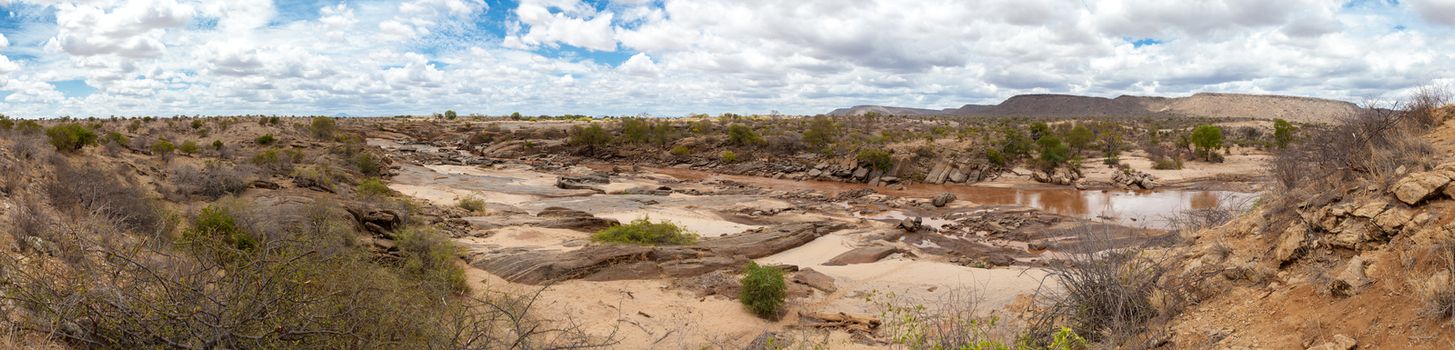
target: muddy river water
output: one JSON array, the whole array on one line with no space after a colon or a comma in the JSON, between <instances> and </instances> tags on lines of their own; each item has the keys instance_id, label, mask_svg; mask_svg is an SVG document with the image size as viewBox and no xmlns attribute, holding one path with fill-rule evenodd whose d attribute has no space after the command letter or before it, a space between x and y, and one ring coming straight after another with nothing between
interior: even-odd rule
<instances>
[{"instance_id":1,"label":"muddy river water","mask_svg":"<svg viewBox=\"0 0 1455 350\"><path fill-rule=\"evenodd\" d=\"M826 192L830 194L873 187L877 192L896 196L928 198L943 192L953 193L958 199L980 205L1006 205L1032 207L1052 213L1117 223L1128 226L1150 228L1167 228L1169 217L1190 209L1209 209L1227 206L1247 206L1259 195L1255 193L1227 191L1170 189L1154 190L1080 190L1063 187L1037 186L999 187L995 186L914 184L897 189L862 184L822 181L803 181L717 174L688 169L670 168L656 169L652 171L686 179L705 179L712 178L756 185L781 190L811 189Z\"/></svg>"}]
</instances>

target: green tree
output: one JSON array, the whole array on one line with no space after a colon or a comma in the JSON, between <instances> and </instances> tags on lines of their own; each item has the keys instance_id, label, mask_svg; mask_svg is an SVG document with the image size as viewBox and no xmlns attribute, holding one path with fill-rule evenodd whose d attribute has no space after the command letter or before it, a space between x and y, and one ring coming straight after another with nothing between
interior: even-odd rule
<instances>
[{"instance_id":1,"label":"green tree","mask_svg":"<svg viewBox=\"0 0 1455 350\"><path fill-rule=\"evenodd\" d=\"M837 139L839 132L839 128L837 124L833 119L823 116L813 117L809 124L808 128L804 133L802 137L804 142L818 150L824 150Z\"/></svg>"},{"instance_id":2,"label":"green tree","mask_svg":"<svg viewBox=\"0 0 1455 350\"><path fill-rule=\"evenodd\" d=\"M49 137L50 142L58 151L65 152L72 152L81 150L84 146L97 144L98 135L87 127L74 123L66 123L49 128L45 130L45 134Z\"/></svg>"},{"instance_id":3,"label":"green tree","mask_svg":"<svg viewBox=\"0 0 1455 350\"><path fill-rule=\"evenodd\" d=\"M1275 119L1274 124L1274 137L1278 148L1286 148L1293 140L1296 129L1292 124L1285 120L1281 119Z\"/></svg>"},{"instance_id":4,"label":"green tree","mask_svg":"<svg viewBox=\"0 0 1455 350\"><path fill-rule=\"evenodd\" d=\"M735 145L743 146L754 145L758 145L764 143L764 140L749 126L741 124L731 124L728 129L729 143Z\"/></svg>"},{"instance_id":5,"label":"green tree","mask_svg":"<svg viewBox=\"0 0 1455 350\"><path fill-rule=\"evenodd\" d=\"M1004 131L1004 142L1001 149L1001 153L1009 160L1022 159L1029 155L1032 145L1032 141L1028 138L1024 132L1017 128L1006 128Z\"/></svg>"},{"instance_id":6,"label":"green tree","mask_svg":"<svg viewBox=\"0 0 1455 350\"><path fill-rule=\"evenodd\" d=\"M584 147L587 153L594 154L603 146L610 142L611 136L598 124L592 123L588 126L575 126L572 130L568 143L572 145Z\"/></svg>"},{"instance_id":7,"label":"green tree","mask_svg":"<svg viewBox=\"0 0 1455 350\"><path fill-rule=\"evenodd\" d=\"M457 118L458 116L456 112L452 110L448 110L444 112L444 116L446 119L453 120Z\"/></svg>"},{"instance_id":8,"label":"green tree","mask_svg":"<svg viewBox=\"0 0 1455 350\"><path fill-rule=\"evenodd\" d=\"M1196 148L1198 154L1206 159L1211 160L1217 149L1222 147L1223 137L1222 131L1219 127L1211 125L1202 125L1195 128L1189 138L1190 143Z\"/></svg>"},{"instance_id":9,"label":"green tree","mask_svg":"<svg viewBox=\"0 0 1455 350\"><path fill-rule=\"evenodd\" d=\"M1042 122L1036 122L1031 124L1029 128L1031 140L1038 140L1043 137L1051 134L1050 128L1046 123Z\"/></svg>"},{"instance_id":10,"label":"green tree","mask_svg":"<svg viewBox=\"0 0 1455 350\"><path fill-rule=\"evenodd\" d=\"M1089 144L1093 141L1095 136L1091 129L1083 125L1078 124L1067 133L1065 142L1079 154Z\"/></svg>"},{"instance_id":11,"label":"green tree","mask_svg":"<svg viewBox=\"0 0 1455 350\"><path fill-rule=\"evenodd\" d=\"M1060 139L1053 135L1045 135L1036 141L1038 148L1040 164L1044 170L1051 170L1063 164L1069 159L1070 149Z\"/></svg>"},{"instance_id":12,"label":"green tree","mask_svg":"<svg viewBox=\"0 0 1455 350\"><path fill-rule=\"evenodd\" d=\"M861 165L881 171L887 171L893 166L891 154L886 151L878 149L864 149L857 154L856 158Z\"/></svg>"}]
</instances>

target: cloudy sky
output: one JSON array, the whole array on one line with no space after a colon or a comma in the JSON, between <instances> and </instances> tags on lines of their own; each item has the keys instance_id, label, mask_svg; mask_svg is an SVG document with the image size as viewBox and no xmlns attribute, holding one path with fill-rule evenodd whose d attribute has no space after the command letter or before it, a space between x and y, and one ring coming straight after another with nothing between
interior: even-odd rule
<instances>
[{"instance_id":1,"label":"cloudy sky","mask_svg":"<svg viewBox=\"0 0 1455 350\"><path fill-rule=\"evenodd\" d=\"M1324 1L1320 0L621 0L415 0L391 1L283 0L0 0L0 114L31 117L69 115L279 114L370 115L417 114L453 109L465 113L682 115L688 113L819 113L857 103L942 108L971 103L994 103L1017 93L1047 92L1112 97L1123 94L1171 96L1206 91L1304 95L1357 101L1394 97L1421 83L1449 84L1455 72L1455 0Z\"/></svg>"}]
</instances>

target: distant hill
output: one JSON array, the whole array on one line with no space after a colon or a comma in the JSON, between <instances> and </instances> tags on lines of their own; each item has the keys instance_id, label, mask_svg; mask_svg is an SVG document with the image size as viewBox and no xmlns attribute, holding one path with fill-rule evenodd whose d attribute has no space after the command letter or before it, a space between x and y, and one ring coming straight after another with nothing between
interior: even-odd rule
<instances>
[{"instance_id":1,"label":"distant hill","mask_svg":"<svg viewBox=\"0 0 1455 350\"><path fill-rule=\"evenodd\" d=\"M1211 117L1242 117L1264 119L1280 118L1304 123L1325 123L1357 112L1361 109L1352 103L1334 100L1291 96L1209 93L1200 93L1190 96L1173 98L1123 95L1112 99L1099 97L1053 94L1031 94L1014 96L996 105L968 105L943 110L866 105L833 110L828 115L861 115L869 113L912 116L1014 116L1037 117L1078 117L1172 115Z\"/></svg>"}]
</instances>

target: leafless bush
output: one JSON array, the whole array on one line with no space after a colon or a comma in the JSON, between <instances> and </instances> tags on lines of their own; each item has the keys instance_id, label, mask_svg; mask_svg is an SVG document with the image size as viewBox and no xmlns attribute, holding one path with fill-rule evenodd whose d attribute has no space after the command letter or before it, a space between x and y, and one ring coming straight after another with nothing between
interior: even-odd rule
<instances>
[{"instance_id":1,"label":"leafless bush","mask_svg":"<svg viewBox=\"0 0 1455 350\"><path fill-rule=\"evenodd\" d=\"M1449 94L1440 89L1423 89L1403 103L1385 109L1372 102L1358 113L1348 116L1333 127L1309 130L1304 134L1309 135L1305 140L1275 154L1271 165L1272 173L1285 193L1305 185L1309 193L1332 190L1348 181L1361 178L1387 187L1396 177L1397 170L1402 167L1408 170L1421 169L1430 166L1435 154L1434 148L1417 136L1436 121L1431 121L1434 109L1446 103Z\"/></svg>"},{"instance_id":2,"label":"leafless bush","mask_svg":"<svg viewBox=\"0 0 1455 350\"><path fill-rule=\"evenodd\" d=\"M31 198L21 198L11 216L13 229L11 233L17 244L27 250L33 249L31 238L35 237L47 240L51 239L49 230L54 220L45 212L40 202Z\"/></svg>"},{"instance_id":3,"label":"leafless bush","mask_svg":"<svg viewBox=\"0 0 1455 350\"><path fill-rule=\"evenodd\" d=\"M235 166L225 165L219 162L207 162L201 170L188 165L177 165L172 168L172 180L180 194L198 195L211 200L227 195L240 193L248 187L250 174L248 174L246 169Z\"/></svg>"},{"instance_id":4,"label":"leafless bush","mask_svg":"<svg viewBox=\"0 0 1455 350\"><path fill-rule=\"evenodd\" d=\"M1428 257L1433 263L1436 270L1422 281L1415 281L1417 291L1420 293L1425 314L1437 319L1455 322L1455 237L1447 230L1446 236L1429 249Z\"/></svg>"},{"instance_id":5,"label":"leafless bush","mask_svg":"<svg viewBox=\"0 0 1455 350\"><path fill-rule=\"evenodd\" d=\"M120 175L105 167L90 163L77 167L60 156L52 158L55 180L45 186L53 205L59 209L93 213L109 218L126 229L150 233L159 233L164 231L166 223L161 211L153 199L136 183L134 178Z\"/></svg>"},{"instance_id":6,"label":"leafless bush","mask_svg":"<svg viewBox=\"0 0 1455 350\"><path fill-rule=\"evenodd\" d=\"M972 290L964 289L953 289L938 295L934 300L916 300L892 294L873 294L869 298L884 324L880 326L879 332L894 340L896 344L911 349L964 349L989 344L1014 344L1019 332L1008 323L995 316L985 314L977 308L983 299Z\"/></svg>"},{"instance_id":7,"label":"leafless bush","mask_svg":"<svg viewBox=\"0 0 1455 350\"><path fill-rule=\"evenodd\" d=\"M48 158L51 153L53 153L54 148L48 145L42 136L15 136L13 143L12 148L18 158L25 160L38 160Z\"/></svg>"},{"instance_id":8,"label":"leafless bush","mask_svg":"<svg viewBox=\"0 0 1455 350\"><path fill-rule=\"evenodd\" d=\"M1205 208L1195 208L1178 211L1163 217L1170 229L1189 232L1220 226L1247 212L1251 207L1256 197L1244 197L1231 194L1219 195L1216 206Z\"/></svg>"},{"instance_id":9,"label":"leafless bush","mask_svg":"<svg viewBox=\"0 0 1455 350\"><path fill-rule=\"evenodd\" d=\"M1108 228L1101 231L1085 229L1080 234L1087 243L1070 252L1069 258L1049 265L1050 277L1058 287L1038 293L1046 306L1028 328L1034 338L1043 338L1054 331L1053 325L1066 324L1089 340L1121 345L1142 332L1150 320L1163 315L1154 302L1154 298L1172 298L1178 294L1165 291L1159 281L1167 271L1166 264L1144 257L1141 249L1136 247L1113 249L1114 243ZM1163 305L1171 304L1164 300Z\"/></svg>"}]
</instances>

